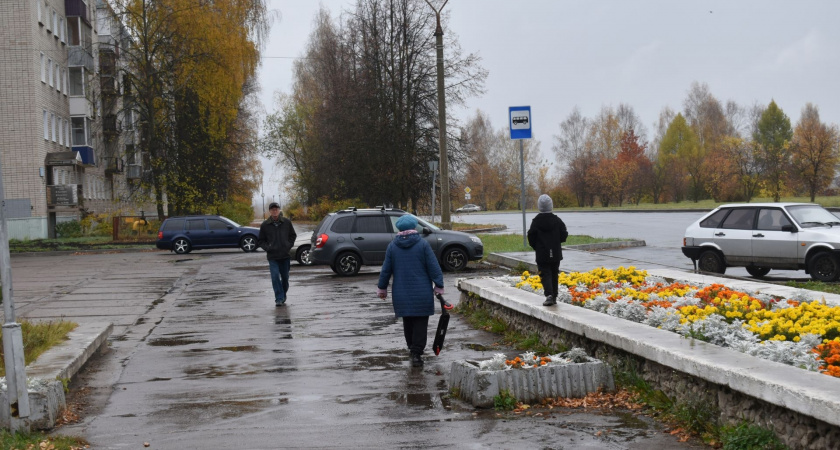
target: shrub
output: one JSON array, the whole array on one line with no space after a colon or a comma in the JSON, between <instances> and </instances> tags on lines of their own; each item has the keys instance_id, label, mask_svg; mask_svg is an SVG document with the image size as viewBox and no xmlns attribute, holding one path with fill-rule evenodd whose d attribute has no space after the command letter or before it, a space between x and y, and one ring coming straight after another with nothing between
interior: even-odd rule
<instances>
[{"instance_id":1,"label":"shrub","mask_svg":"<svg viewBox=\"0 0 840 450\"><path fill-rule=\"evenodd\" d=\"M498 395L494 397L494 409L504 411L511 410L515 409L517 403L516 399L510 391L502 389Z\"/></svg>"},{"instance_id":2,"label":"shrub","mask_svg":"<svg viewBox=\"0 0 840 450\"><path fill-rule=\"evenodd\" d=\"M70 220L72 221L67 221L56 223L55 228L57 238L58 237L64 238L73 237L81 237L83 233L81 223L77 220Z\"/></svg>"},{"instance_id":3,"label":"shrub","mask_svg":"<svg viewBox=\"0 0 840 450\"><path fill-rule=\"evenodd\" d=\"M323 196L317 203L309 208L309 219L313 221L318 222L325 217L328 213L354 206L358 208L363 208L368 206L359 199L333 200Z\"/></svg>"}]
</instances>

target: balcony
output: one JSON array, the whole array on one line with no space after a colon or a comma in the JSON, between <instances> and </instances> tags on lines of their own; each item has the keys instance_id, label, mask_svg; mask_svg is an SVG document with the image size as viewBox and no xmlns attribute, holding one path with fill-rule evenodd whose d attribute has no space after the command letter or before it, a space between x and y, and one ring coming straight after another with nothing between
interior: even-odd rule
<instances>
[{"instance_id":1,"label":"balcony","mask_svg":"<svg viewBox=\"0 0 840 450\"><path fill-rule=\"evenodd\" d=\"M90 52L82 46L68 46L68 66L73 67L83 67L90 72L94 72L94 58Z\"/></svg>"},{"instance_id":2,"label":"balcony","mask_svg":"<svg viewBox=\"0 0 840 450\"><path fill-rule=\"evenodd\" d=\"M65 15L68 17L79 17L90 27L90 22L88 18L88 13L87 4L82 0L65 0Z\"/></svg>"},{"instance_id":3,"label":"balcony","mask_svg":"<svg viewBox=\"0 0 840 450\"><path fill-rule=\"evenodd\" d=\"M126 179L134 179L136 180L141 178L142 174L142 166L138 164L127 164Z\"/></svg>"},{"instance_id":4,"label":"balcony","mask_svg":"<svg viewBox=\"0 0 840 450\"><path fill-rule=\"evenodd\" d=\"M104 117L102 121L103 132L107 135L111 135L118 134L122 131L121 122L116 119L116 116L112 115Z\"/></svg>"},{"instance_id":5,"label":"balcony","mask_svg":"<svg viewBox=\"0 0 840 450\"><path fill-rule=\"evenodd\" d=\"M95 166L96 162L95 153L93 148L88 146L73 146L72 150L80 154L82 160L82 164Z\"/></svg>"},{"instance_id":6,"label":"balcony","mask_svg":"<svg viewBox=\"0 0 840 450\"><path fill-rule=\"evenodd\" d=\"M124 172L125 165L122 158L114 157L104 157L103 159L105 162L105 171L106 175L120 174Z\"/></svg>"}]
</instances>

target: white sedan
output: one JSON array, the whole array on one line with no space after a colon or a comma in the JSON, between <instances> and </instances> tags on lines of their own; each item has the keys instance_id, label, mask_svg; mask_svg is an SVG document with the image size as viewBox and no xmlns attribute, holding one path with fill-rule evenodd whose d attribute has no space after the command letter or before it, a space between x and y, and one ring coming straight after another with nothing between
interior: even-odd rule
<instances>
[{"instance_id":1,"label":"white sedan","mask_svg":"<svg viewBox=\"0 0 840 450\"><path fill-rule=\"evenodd\" d=\"M481 207L477 205L473 204L467 204L455 210L456 213L467 212L476 212L481 211Z\"/></svg>"},{"instance_id":2,"label":"white sedan","mask_svg":"<svg viewBox=\"0 0 840 450\"><path fill-rule=\"evenodd\" d=\"M298 235L293 246L290 251L290 256L302 265L311 265L312 263L309 257L311 248L311 242L312 232L305 232Z\"/></svg>"}]
</instances>

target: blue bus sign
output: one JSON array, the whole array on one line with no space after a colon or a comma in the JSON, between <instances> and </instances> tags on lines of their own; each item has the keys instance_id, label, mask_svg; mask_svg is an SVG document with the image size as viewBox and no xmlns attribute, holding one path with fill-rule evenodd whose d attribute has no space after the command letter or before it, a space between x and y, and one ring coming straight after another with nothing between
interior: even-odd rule
<instances>
[{"instance_id":1,"label":"blue bus sign","mask_svg":"<svg viewBox=\"0 0 840 450\"><path fill-rule=\"evenodd\" d=\"M528 139L532 138L532 126L530 106L520 106L516 107L509 107L509 125L511 138L512 140L523 139Z\"/></svg>"}]
</instances>

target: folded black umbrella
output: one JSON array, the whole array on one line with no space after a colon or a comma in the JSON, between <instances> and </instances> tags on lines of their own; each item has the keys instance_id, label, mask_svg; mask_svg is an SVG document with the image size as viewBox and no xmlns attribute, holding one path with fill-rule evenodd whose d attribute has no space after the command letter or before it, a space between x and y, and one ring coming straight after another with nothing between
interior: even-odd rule
<instances>
[{"instance_id":1,"label":"folded black umbrella","mask_svg":"<svg viewBox=\"0 0 840 450\"><path fill-rule=\"evenodd\" d=\"M447 302L446 302L441 294L436 294L437 299L440 301L442 313L438 325L433 345L433 348L435 355L439 355L443 345L450 317L448 310L453 308L453 306Z\"/></svg>"}]
</instances>

